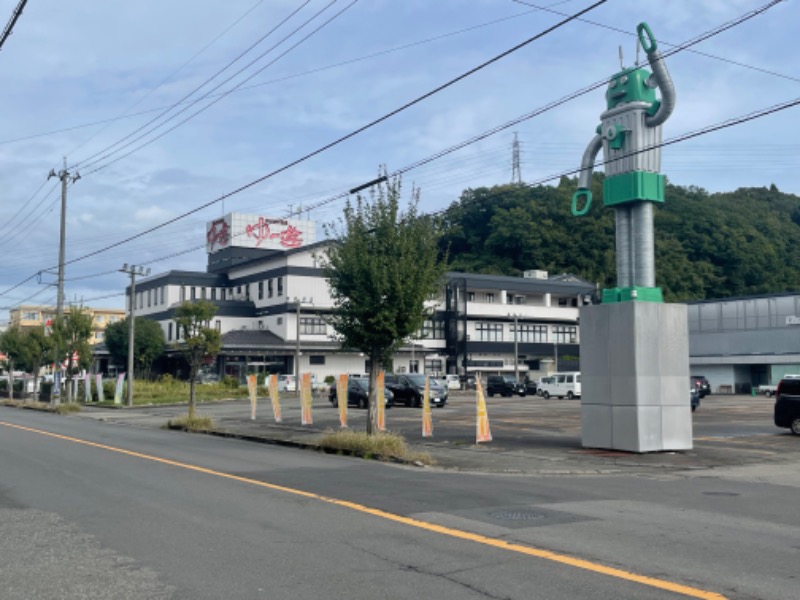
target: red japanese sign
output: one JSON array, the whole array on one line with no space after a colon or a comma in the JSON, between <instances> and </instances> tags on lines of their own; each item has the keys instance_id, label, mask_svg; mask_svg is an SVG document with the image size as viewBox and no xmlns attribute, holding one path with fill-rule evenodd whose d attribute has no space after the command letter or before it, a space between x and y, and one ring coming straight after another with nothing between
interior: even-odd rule
<instances>
[{"instance_id":1,"label":"red japanese sign","mask_svg":"<svg viewBox=\"0 0 800 600\"><path fill-rule=\"evenodd\" d=\"M259 217L258 221L254 224L246 226L246 230L247 236L256 240L256 247L260 246L264 241L271 240L277 240L280 245L286 248L296 248L302 246L302 232L294 226L289 224L285 221L277 220L272 220Z\"/></svg>"},{"instance_id":2,"label":"red japanese sign","mask_svg":"<svg viewBox=\"0 0 800 600\"><path fill-rule=\"evenodd\" d=\"M220 247L228 246L230 240L229 227L225 219L223 218L212 221L207 231L207 243L212 250L217 243Z\"/></svg>"}]
</instances>

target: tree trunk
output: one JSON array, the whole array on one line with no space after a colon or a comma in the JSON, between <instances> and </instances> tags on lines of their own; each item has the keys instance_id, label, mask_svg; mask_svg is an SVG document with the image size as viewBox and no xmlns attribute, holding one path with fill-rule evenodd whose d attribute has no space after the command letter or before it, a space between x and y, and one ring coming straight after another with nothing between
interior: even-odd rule
<instances>
[{"instance_id":1,"label":"tree trunk","mask_svg":"<svg viewBox=\"0 0 800 600\"><path fill-rule=\"evenodd\" d=\"M373 435L379 432L378 423L377 398L378 397L377 388L377 377L380 367L377 355L370 354L370 366L369 383L368 404L367 435Z\"/></svg>"},{"instance_id":2,"label":"tree trunk","mask_svg":"<svg viewBox=\"0 0 800 600\"><path fill-rule=\"evenodd\" d=\"M8 394L9 400L13 400L13 386L14 382L13 373L13 360L9 359L7 360L8 370Z\"/></svg>"},{"instance_id":3,"label":"tree trunk","mask_svg":"<svg viewBox=\"0 0 800 600\"><path fill-rule=\"evenodd\" d=\"M191 356L190 371L190 388L189 411L189 421L194 420L195 406L195 394L196 376L198 367L199 357L195 355Z\"/></svg>"}]
</instances>

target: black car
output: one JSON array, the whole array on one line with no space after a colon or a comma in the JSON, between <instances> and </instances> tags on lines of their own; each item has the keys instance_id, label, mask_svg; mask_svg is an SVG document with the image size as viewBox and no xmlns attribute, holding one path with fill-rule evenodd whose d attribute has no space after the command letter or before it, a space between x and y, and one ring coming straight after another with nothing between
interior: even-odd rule
<instances>
[{"instance_id":1,"label":"black car","mask_svg":"<svg viewBox=\"0 0 800 600\"><path fill-rule=\"evenodd\" d=\"M710 393L710 386L709 382L705 376L699 375L690 376L692 383L697 389L701 399Z\"/></svg>"},{"instance_id":2,"label":"black car","mask_svg":"<svg viewBox=\"0 0 800 600\"><path fill-rule=\"evenodd\" d=\"M421 374L387 374L385 376L385 385L393 392L396 403L408 406L421 407L423 402L423 398L426 376ZM434 379L430 377L429 390L429 398L432 406L445 407L448 397L448 390Z\"/></svg>"},{"instance_id":3,"label":"black car","mask_svg":"<svg viewBox=\"0 0 800 600\"><path fill-rule=\"evenodd\" d=\"M785 378L779 382L776 393L776 400L774 410L774 422L777 427L788 428L796 435L800 435L800 378Z\"/></svg>"},{"instance_id":4,"label":"black car","mask_svg":"<svg viewBox=\"0 0 800 600\"><path fill-rule=\"evenodd\" d=\"M525 391L524 395L529 395L533 396L537 395L537 382L533 380L526 378L524 384Z\"/></svg>"},{"instance_id":5,"label":"black car","mask_svg":"<svg viewBox=\"0 0 800 600\"><path fill-rule=\"evenodd\" d=\"M491 397L497 394L504 396L509 397L515 394L524 396L526 392L524 384L518 383L515 377L511 375L490 375L487 380L487 386L486 390L487 396Z\"/></svg>"},{"instance_id":6,"label":"black car","mask_svg":"<svg viewBox=\"0 0 800 600\"><path fill-rule=\"evenodd\" d=\"M369 402L368 398L369 378L348 377L348 406L353 406L366 409ZM338 407L337 385L332 385L329 391L329 400L334 407ZM384 390L386 407L391 408L394 404L394 395L390 389L386 388Z\"/></svg>"}]
</instances>

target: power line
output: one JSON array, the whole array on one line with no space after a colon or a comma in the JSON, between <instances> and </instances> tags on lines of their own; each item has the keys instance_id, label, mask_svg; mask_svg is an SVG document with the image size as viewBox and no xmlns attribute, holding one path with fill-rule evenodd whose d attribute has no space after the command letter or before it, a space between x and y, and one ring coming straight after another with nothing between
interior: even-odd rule
<instances>
[{"instance_id":1,"label":"power line","mask_svg":"<svg viewBox=\"0 0 800 600\"><path fill-rule=\"evenodd\" d=\"M9 21L0 36L0 48L1 50L5 42L11 34L13 29L23 10L28 0L20 0L20 1L14 10Z\"/></svg>"},{"instance_id":2,"label":"power line","mask_svg":"<svg viewBox=\"0 0 800 600\"><path fill-rule=\"evenodd\" d=\"M163 123L146 132L113 151L113 149L155 123L223 73L290 20L306 6L311 0L305 0L302 4L283 19L276 25L233 59L202 83L158 115L116 142L82 160L77 162L75 166L80 166L85 169L124 149L163 125ZM207 93L191 102L178 113L167 118L165 123L172 119L206 97ZM272 47L235 73L233 78L275 48L274 44ZM311 21L338 0L333 0L310 18ZM212 92L231 79L228 78L211 90ZM294 35L297 29L288 35ZM306 21L301 27L310 22Z\"/></svg>"}]
</instances>

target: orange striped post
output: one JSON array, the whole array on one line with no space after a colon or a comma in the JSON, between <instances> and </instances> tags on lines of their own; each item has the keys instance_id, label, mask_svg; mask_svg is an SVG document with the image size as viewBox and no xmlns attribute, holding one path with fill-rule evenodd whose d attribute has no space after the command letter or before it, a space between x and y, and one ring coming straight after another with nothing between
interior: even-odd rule
<instances>
[{"instance_id":1,"label":"orange striped post","mask_svg":"<svg viewBox=\"0 0 800 600\"><path fill-rule=\"evenodd\" d=\"M252 374L247 376L247 380L248 390L251 407L251 421L256 419L257 386L257 375Z\"/></svg>"},{"instance_id":2,"label":"orange striped post","mask_svg":"<svg viewBox=\"0 0 800 600\"><path fill-rule=\"evenodd\" d=\"M301 425L313 425L312 410L312 396L311 373L302 373L301 392Z\"/></svg>"},{"instance_id":3,"label":"orange striped post","mask_svg":"<svg viewBox=\"0 0 800 600\"><path fill-rule=\"evenodd\" d=\"M278 378L277 374L271 374L268 379L268 389L273 410L274 418L276 423L281 423L282 419L280 402L278 384Z\"/></svg>"},{"instance_id":4,"label":"orange striped post","mask_svg":"<svg viewBox=\"0 0 800 600\"><path fill-rule=\"evenodd\" d=\"M378 373L376 384L377 388L377 426L379 431L386 431L385 416L385 390L384 386L385 378L385 374L383 370Z\"/></svg>"},{"instance_id":5,"label":"orange striped post","mask_svg":"<svg viewBox=\"0 0 800 600\"><path fill-rule=\"evenodd\" d=\"M493 441L492 440L489 423L488 414L480 377L476 377L477 405L477 420L476 443Z\"/></svg>"},{"instance_id":6,"label":"orange striped post","mask_svg":"<svg viewBox=\"0 0 800 600\"><path fill-rule=\"evenodd\" d=\"M348 374L341 374L338 379L336 392L337 396L338 409L340 421L340 428L347 428L348 394Z\"/></svg>"},{"instance_id":7,"label":"orange striped post","mask_svg":"<svg viewBox=\"0 0 800 600\"><path fill-rule=\"evenodd\" d=\"M422 437L432 437L433 435L432 417L431 413L430 394L430 384L429 377L426 375L423 399L423 408L422 415L423 413L422 426Z\"/></svg>"}]
</instances>

